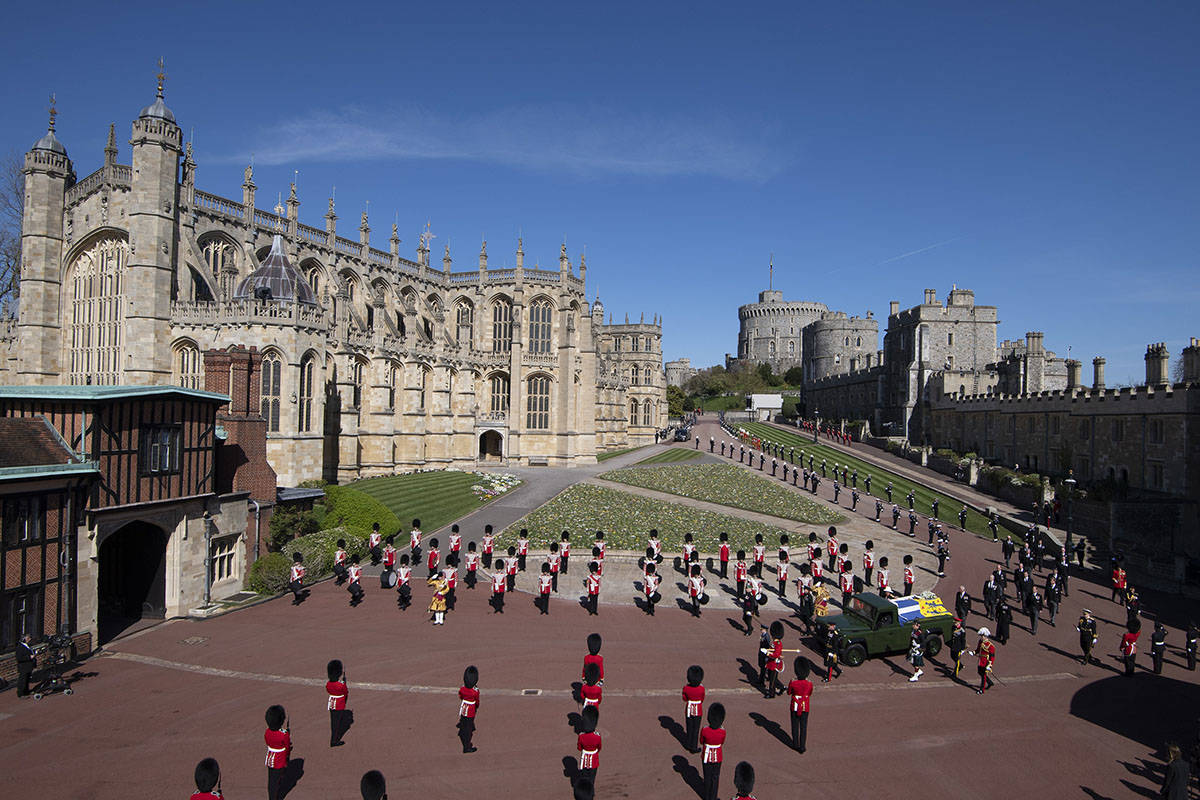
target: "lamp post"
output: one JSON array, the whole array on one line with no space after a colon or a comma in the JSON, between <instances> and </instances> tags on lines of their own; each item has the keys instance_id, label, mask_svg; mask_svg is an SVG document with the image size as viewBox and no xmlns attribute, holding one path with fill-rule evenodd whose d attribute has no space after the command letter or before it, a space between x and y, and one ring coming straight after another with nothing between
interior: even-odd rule
<instances>
[{"instance_id":1,"label":"lamp post","mask_svg":"<svg viewBox=\"0 0 1200 800\"><path fill-rule=\"evenodd\" d=\"M1071 550L1072 524L1072 501L1075 488L1077 483L1073 476L1073 470L1069 470L1068 476L1063 483L1067 490L1067 510L1066 542L1065 546L1067 550Z\"/></svg>"}]
</instances>

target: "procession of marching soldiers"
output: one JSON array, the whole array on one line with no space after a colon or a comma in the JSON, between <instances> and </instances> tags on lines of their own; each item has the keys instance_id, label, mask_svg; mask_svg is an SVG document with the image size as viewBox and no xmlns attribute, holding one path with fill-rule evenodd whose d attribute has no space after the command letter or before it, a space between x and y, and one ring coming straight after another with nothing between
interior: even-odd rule
<instances>
[{"instance_id":1,"label":"procession of marching soldiers","mask_svg":"<svg viewBox=\"0 0 1200 800\"><path fill-rule=\"evenodd\" d=\"M777 596L785 603L794 561L788 534L772 543L777 558L771 563L763 534L756 534L751 552L732 551L726 533L719 534L719 552L703 564L692 534L685 534L680 555L664 568L663 546L656 530L648 531L645 555L638 558L640 607L651 617L661 600L662 573L672 569L684 578L685 606L698 618L709 601L705 571L726 581L732 569L745 637L758 632L759 685L765 697L787 696L793 750L805 753L813 675L826 684L841 676L842 632L822 620L832 610L831 591L840 592L840 607L846 609L853 594L871 589L884 598L911 596L914 582L913 555L903 555L898 588L894 588L888 556L876 557L873 540L865 541L859 575L848 544L839 542L836 527L830 526L823 537L810 532L794 579L798 617L818 646L820 666L800 654L792 660L793 679L784 684L785 654L802 651L783 647L785 627L778 619L767 626L758 624L759 609L768 601L768 570L774 571ZM479 543L464 540L458 525L452 525L443 559L438 538L424 539L419 519L414 519L406 553L398 553L394 535L384 536L377 522L365 545L372 565L382 565L381 588L395 591L399 610L411 609L413 570L423 563L432 596L428 609L432 625L442 625L455 607L460 574L467 589L474 590L482 576L489 587L493 614L504 614L505 596L515 591L517 576L528 569L531 543L527 530L521 528L515 544L497 552L492 525L485 526ZM1085 541L1064 547L1048 568L1042 540L1033 524L1019 546L1007 535L1001 543L994 511L987 523L994 542L1000 543L1004 564L990 574L982 590L983 614L997 629L980 626L974 650L969 650L964 623L975 601L963 585L954 600L954 627L948 645L956 681L965 657L977 658L978 695L992 688L997 642L1007 645L1014 611L1007 598L1010 581L1019 610L1027 615L1034 636L1044 609L1052 626L1062 597L1068 593L1071 556L1084 568ZM576 727L578 762L571 784L575 800L590 800L594 796L602 742L597 726L605 678L600 634L587 636L577 700L581 707ZM701 757L704 800L717 800L726 734L724 705L714 702L704 711L703 669L695 664L688 668L682 689L686 750ZM285 790L292 743L285 708L274 704L266 712L268 799L277 800ZM1112 600L1125 606L1128 619L1118 647L1127 675L1133 675L1141 626L1141 601L1122 568L1119 554L1112 560ZM546 616L571 563L571 533L563 530L537 566L534 605ZM349 688L341 660L329 661L326 688L331 748L343 745ZM474 753L475 718L481 706L478 669L468 665L458 692L458 734L464 754ZM590 615L598 615L606 552L604 532L597 531L586 559L580 604ZM339 539L333 567L335 586L346 587L352 608L364 602L363 566ZM209 757L196 766L194 800L220 799L220 767ZM935 549L939 577L944 576L950 546L934 498L928 517L928 546ZM1096 663L1092 653L1098 640L1096 618L1086 608L1077 623L1082 665ZM791 476L815 493L828 468L802 453ZM302 555L295 552L289 578L295 606L310 594ZM743 760L734 769L735 800L753 800L754 768ZM858 473L834 464L834 497L850 485L852 510L859 504ZM913 683L923 675L925 638L914 622L909 653ZM360 787L364 800L386 799L386 780L379 771L363 774ZM1150 648L1154 673L1162 673L1166 628L1156 622ZM788 447L754 441L749 454L759 449L760 469L769 450L785 459L783 481L788 481ZM1192 621L1184 638L1188 670L1196 670L1198 629ZM889 483L883 492L891 506L891 529L899 531L901 512ZM919 520L912 491L907 494L909 537L915 538ZM874 520L886 526L883 498L874 497ZM958 511L959 530L966 531L967 506ZM1040 592L1033 573L1047 573ZM871 497L871 474L865 474L864 489Z\"/></svg>"}]
</instances>

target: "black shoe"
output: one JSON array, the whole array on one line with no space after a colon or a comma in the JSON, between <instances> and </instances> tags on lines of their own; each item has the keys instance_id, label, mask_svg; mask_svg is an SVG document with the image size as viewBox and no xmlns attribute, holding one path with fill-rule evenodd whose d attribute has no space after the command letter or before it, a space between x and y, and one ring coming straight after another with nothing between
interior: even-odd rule
<instances>
[{"instance_id":1,"label":"black shoe","mask_svg":"<svg viewBox=\"0 0 1200 800\"><path fill-rule=\"evenodd\" d=\"M477 747L471 746L472 747L464 748L463 753L465 753L463 754L476 752L478 749Z\"/></svg>"}]
</instances>

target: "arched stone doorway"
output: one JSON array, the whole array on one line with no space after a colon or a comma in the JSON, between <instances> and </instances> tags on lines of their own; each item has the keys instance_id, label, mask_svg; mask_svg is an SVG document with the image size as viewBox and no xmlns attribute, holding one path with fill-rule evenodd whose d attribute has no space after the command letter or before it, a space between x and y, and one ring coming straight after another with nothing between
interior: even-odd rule
<instances>
[{"instance_id":1,"label":"arched stone doorway","mask_svg":"<svg viewBox=\"0 0 1200 800\"><path fill-rule=\"evenodd\" d=\"M482 433L479 438L479 459L482 461L500 461L503 457L503 437L498 431L490 430Z\"/></svg>"},{"instance_id":2,"label":"arched stone doorway","mask_svg":"<svg viewBox=\"0 0 1200 800\"><path fill-rule=\"evenodd\" d=\"M98 557L98 581L97 592L99 641L103 643L145 618L163 618L165 614L165 565L166 535L158 526L138 521L129 523L107 537L100 545Z\"/></svg>"}]
</instances>

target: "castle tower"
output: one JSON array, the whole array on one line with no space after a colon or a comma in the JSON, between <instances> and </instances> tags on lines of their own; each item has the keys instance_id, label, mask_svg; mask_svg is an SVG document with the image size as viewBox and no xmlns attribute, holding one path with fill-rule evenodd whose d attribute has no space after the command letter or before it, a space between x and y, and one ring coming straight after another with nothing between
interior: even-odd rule
<instances>
[{"instance_id":1,"label":"castle tower","mask_svg":"<svg viewBox=\"0 0 1200 800\"><path fill-rule=\"evenodd\" d=\"M1093 359L1093 371L1094 375L1093 382L1093 390L1101 390L1105 389L1105 374L1106 358L1098 356Z\"/></svg>"},{"instance_id":2,"label":"castle tower","mask_svg":"<svg viewBox=\"0 0 1200 800\"><path fill-rule=\"evenodd\" d=\"M1200 382L1200 339L1191 336L1189 346L1183 349L1182 353L1183 361L1183 373L1182 378L1184 383L1195 383Z\"/></svg>"},{"instance_id":3,"label":"castle tower","mask_svg":"<svg viewBox=\"0 0 1200 800\"><path fill-rule=\"evenodd\" d=\"M25 195L22 228L21 292L19 302L18 345L20 382L30 384L59 383L62 328L59 314L61 290L61 263L63 255L63 228L65 193L75 180L73 167L65 148L55 136L56 109L52 98L47 132L26 155L23 168Z\"/></svg>"},{"instance_id":4,"label":"castle tower","mask_svg":"<svg viewBox=\"0 0 1200 800\"><path fill-rule=\"evenodd\" d=\"M157 95L154 102L142 110L132 127L132 191L130 195L129 230L130 251L125 294L130 301L126 314L124 382L135 384L169 383L171 378L170 349L170 309L173 296L177 255L175 237L179 160L182 154L182 136L173 114L164 104L163 87L164 76L160 64Z\"/></svg>"}]
</instances>

